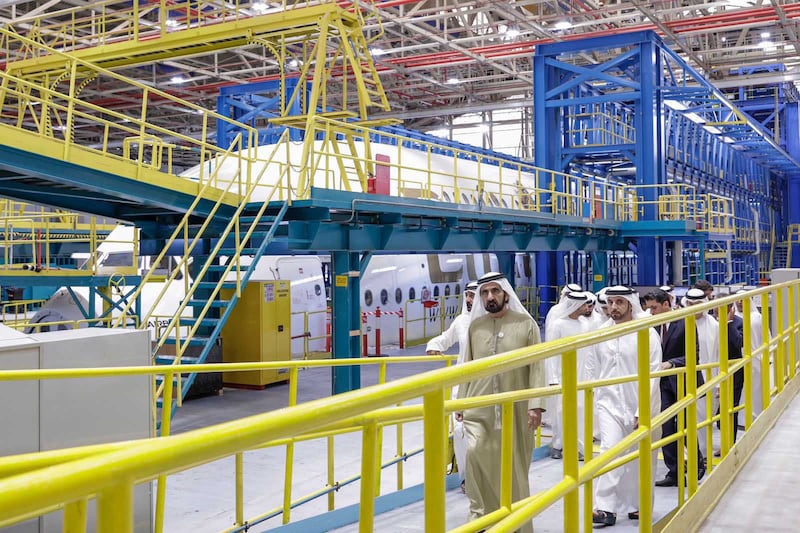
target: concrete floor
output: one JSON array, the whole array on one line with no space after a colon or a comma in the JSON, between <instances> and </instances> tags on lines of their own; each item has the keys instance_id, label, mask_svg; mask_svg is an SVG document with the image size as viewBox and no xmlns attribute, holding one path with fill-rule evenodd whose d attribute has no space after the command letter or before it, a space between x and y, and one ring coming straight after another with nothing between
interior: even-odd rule
<instances>
[{"instance_id":1,"label":"concrete floor","mask_svg":"<svg viewBox=\"0 0 800 533\"><path fill-rule=\"evenodd\" d=\"M167 485L167 507L165 517L165 530L172 533L218 531L231 527L234 521L235 490L233 457L170 476ZM179 409L173 424L173 434L282 407L288 404L288 385L276 385L259 392L226 388L221 396L192 400ZM244 457L245 470L244 483L245 518L250 518L280 507L283 495L285 447L249 451ZM324 488L327 464L325 439L297 444L295 448L293 499ZM375 531L424 531L424 503L418 502L375 516ZM355 433L335 437L335 478L340 481L360 473L361 434ZM306 401L330 395L330 369L307 369L300 372L299 401ZM562 462L546 458L532 463L530 473L532 491L541 491L562 479ZM468 521L468 499L456 488L447 492L446 501L447 529L456 527ZM562 531L563 508L560 502L543 512L534 522L537 532ZM677 504L677 488L656 488L654 517L657 521ZM293 509L291 516L293 522L327 512L327 497L323 496ZM410 487L423 482L423 456L419 454L404 463L404 487ZM403 442L406 452L422 446L422 422L403 425ZM336 509L358 503L360 486L356 481L335 492ZM389 366L388 379L394 379L441 366L416 362L415 364ZM396 466L384 470L381 479L381 494L392 494L396 489ZM392 427L384 431L383 460L387 461L394 456L396 435ZM278 516L251 527L250 531L264 531L283 525ZM621 516L613 531L638 530L638 523ZM362 385L377 383L377 366L362 370ZM391 351L392 355L419 355L423 347ZM304 527L301 531L329 531L333 528L318 523L312 527ZM662 478L667 470L659 459L656 479ZM356 531L359 524L351 524L336 531Z\"/></svg>"},{"instance_id":2,"label":"concrete floor","mask_svg":"<svg viewBox=\"0 0 800 533\"><path fill-rule=\"evenodd\" d=\"M698 531L705 533L728 533L740 531L799 532L798 515L800 507L797 491L797 484L800 477L800 463L797 459L797 436L800 432L800 395L791 403L737 476L718 504Z\"/></svg>"}]
</instances>

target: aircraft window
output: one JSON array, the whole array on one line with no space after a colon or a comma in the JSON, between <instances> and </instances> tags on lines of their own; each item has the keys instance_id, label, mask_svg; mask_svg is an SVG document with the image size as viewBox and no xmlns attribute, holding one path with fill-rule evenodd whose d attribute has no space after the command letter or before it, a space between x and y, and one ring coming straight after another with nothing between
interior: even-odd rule
<instances>
[{"instance_id":1,"label":"aircraft window","mask_svg":"<svg viewBox=\"0 0 800 533\"><path fill-rule=\"evenodd\" d=\"M366 306L368 307L372 306L373 300L372 290L367 290L364 294L364 301Z\"/></svg>"},{"instance_id":2,"label":"aircraft window","mask_svg":"<svg viewBox=\"0 0 800 533\"><path fill-rule=\"evenodd\" d=\"M461 292L460 285L456 284L455 286L455 290L454 292L455 296L459 296Z\"/></svg>"},{"instance_id":3,"label":"aircraft window","mask_svg":"<svg viewBox=\"0 0 800 533\"><path fill-rule=\"evenodd\" d=\"M133 265L133 252L120 251L122 252L109 252L107 256L103 262L103 266L127 266L129 267Z\"/></svg>"},{"instance_id":4,"label":"aircraft window","mask_svg":"<svg viewBox=\"0 0 800 533\"><path fill-rule=\"evenodd\" d=\"M395 300L397 304L400 304L402 301L402 289L400 288L396 288L395 295Z\"/></svg>"},{"instance_id":5,"label":"aircraft window","mask_svg":"<svg viewBox=\"0 0 800 533\"><path fill-rule=\"evenodd\" d=\"M388 302L389 297L388 296L388 292L386 289L382 289L380 295L381 304L385 306Z\"/></svg>"},{"instance_id":6,"label":"aircraft window","mask_svg":"<svg viewBox=\"0 0 800 533\"><path fill-rule=\"evenodd\" d=\"M412 286L411 288L409 288L408 296L410 300L414 300L416 299L416 295L415 290Z\"/></svg>"},{"instance_id":7,"label":"aircraft window","mask_svg":"<svg viewBox=\"0 0 800 533\"><path fill-rule=\"evenodd\" d=\"M440 294L439 286L434 286L433 296L434 298L438 298Z\"/></svg>"},{"instance_id":8,"label":"aircraft window","mask_svg":"<svg viewBox=\"0 0 800 533\"><path fill-rule=\"evenodd\" d=\"M445 285L445 289L444 290L445 296L450 296L451 292L450 286L449 285Z\"/></svg>"},{"instance_id":9,"label":"aircraft window","mask_svg":"<svg viewBox=\"0 0 800 533\"><path fill-rule=\"evenodd\" d=\"M322 292L321 286L319 284L315 284L314 291L315 289L315 294L316 296L320 296Z\"/></svg>"}]
</instances>

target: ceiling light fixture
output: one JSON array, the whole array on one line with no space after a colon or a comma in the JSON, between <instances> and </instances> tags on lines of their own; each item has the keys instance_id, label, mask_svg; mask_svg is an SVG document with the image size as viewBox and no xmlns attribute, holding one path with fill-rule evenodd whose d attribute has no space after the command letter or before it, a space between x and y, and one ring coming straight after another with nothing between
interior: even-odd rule
<instances>
[{"instance_id":1,"label":"ceiling light fixture","mask_svg":"<svg viewBox=\"0 0 800 533\"><path fill-rule=\"evenodd\" d=\"M454 85L460 83L460 79L456 77L449 77L446 82L447 84Z\"/></svg>"},{"instance_id":2,"label":"ceiling light fixture","mask_svg":"<svg viewBox=\"0 0 800 533\"><path fill-rule=\"evenodd\" d=\"M511 27L509 27L505 32L505 37L508 39L514 39L518 37L519 37L520 33L519 29Z\"/></svg>"},{"instance_id":3,"label":"ceiling light fixture","mask_svg":"<svg viewBox=\"0 0 800 533\"><path fill-rule=\"evenodd\" d=\"M170 82L174 84L181 84L185 82L186 81L181 75L177 75L170 78Z\"/></svg>"},{"instance_id":4,"label":"ceiling light fixture","mask_svg":"<svg viewBox=\"0 0 800 533\"><path fill-rule=\"evenodd\" d=\"M555 23L554 28L561 31L569 29L572 27L572 23L566 20L560 20Z\"/></svg>"}]
</instances>

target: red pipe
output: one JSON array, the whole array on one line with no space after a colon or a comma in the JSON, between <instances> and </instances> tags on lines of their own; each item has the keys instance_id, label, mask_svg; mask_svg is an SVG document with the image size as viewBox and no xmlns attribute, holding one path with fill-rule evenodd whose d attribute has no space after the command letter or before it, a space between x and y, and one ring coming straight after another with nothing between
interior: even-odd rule
<instances>
[{"instance_id":1,"label":"red pipe","mask_svg":"<svg viewBox=\"0 0 800 533\"><path fill-rule=\"evenodd\" d=\"M376 319L375 332L375 356L381 356L381 333L380 320L381 314L380 307L376 307L376 311L375 315Z\"/></svg>"},{"instance_id":2,"label":"red pipe","mask_svg":"<svg viewBox=\"0 0 800 533\"><path fill-rule=\"evenodd\" d=\"M404 340L404 322L403 311L401 308L399 311L399 349L403 349L405 345Z\"/></svg>"}]
</instances>

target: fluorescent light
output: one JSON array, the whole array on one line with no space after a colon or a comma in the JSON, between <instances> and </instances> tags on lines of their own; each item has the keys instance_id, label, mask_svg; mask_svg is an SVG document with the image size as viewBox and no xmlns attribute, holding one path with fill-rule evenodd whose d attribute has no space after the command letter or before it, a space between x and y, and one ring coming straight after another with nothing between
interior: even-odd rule
<instances>
[{"instance_id":1,"label":"fluorescent light","mask_svg":"<svg viewBox=\"0 0 800 533\"><path fill-rule=\"evenodd\" d=\"M560 20L555 23L554 28L557 30L566 30L571 28L572 26L571 22L570 22L566 20Z\"/></svg>"},{"instance_id":2,"label":"fluorescent light","mask_svg":"<svg viewBox=\"0 0 800 533\"><path fill-rule=\"evenodd\" d=\"M297 59L291 59L288 63L288 67L294 69L298 68L300 63L299 62Z\"/></svg>"},{"instance_id":3,"label":"fluorescent light","mask_svg":"<svg viewBox=\"0 0 800 533\"><path fill-rule=\"evenodd\" d=\"M698 124L702 124L706 122L706 119L696 113L692 112L688 112L690 113L685 113L684 116L689 120L693 122Z\"/></svg>"},{"instance_id":4,"label":"fluorescent light","mask_svg":"<svg viewBox=\"0 0 800 533\"><path fill-rule=\"evenodd\" d=\"M771 35L770 32L766 31L765 31L761 33L760 36L763 40L765 40L769 39Z\"/></svg>"},{"instance_id":5,"label":"fluorescent light","mask_svg":"<svg viewBox=\"0 0 800 533\"><path fill-rule=\"evenodd\" d=\"M664 103L666 106L674 110L679 111L684 111L688 109L688 107L684 104L683 103L676 100L665 100Z\"/></svg>"},{"instance_id":6,"label":"fluorescent light","mask_svg":"<svg viewBox=\"0 0 800 533\"><path fill-rule=\"evenodd\" d=\"M375 47L374 48L370 48L370 54L374 57L378 57L386 54L387 53L384 49Z\"/></svg>"},{"instance_id":7,"label":"fluorescent light","mask_svg":"<svg viewBox=\"0 0 800 533\"><path fill-rule=\"evenodd\" d=\"M267 10L268 6L265 2L261 1L256 1L258 2L253 3L251 7L254 11L263 12Z\"/></svg>"},{"instance_id":8,"label":"fluorescent light","mask_svg":"<svg viewBox=\"0 0 800 533\"><path fill-rule=\"evenodd\" d=\"M185 82L186 81L182 76L178 75L177 75L170 78L170 82L174 84L180 84Z\"/></svg>"},{"instance_id":9,"label":"fluorescent light","mask_svg":"<svg viewBox=\"0 0 800 533\"><path fill-rule=\"evenodd\" d=\"M722 133L722 131L718 128L714 126L703 126L703 129L712 134L717 135Z\"/></svg>"},{"instance_id":10,"label":"fluorescent light","mask_svg":"<svg viewBox=\"0 0 800 533\"><path fill-rule=\"evenodd\" d=\"M724 36L721 37L721 42L723 42L723 43L727 41L727 38Z\"/></svg>"},{"instance_id":11,"label":"fluorescent light","mask_svg":"<svg viewBox=\"0 0 800 533\"><path fill-rule=\"evenodd\" d=\"M518 37L520 35L520 31L518 29L514 28L508 28L505 33L506 38L510 39L514 39Z\"/></svg>"},{"instance_id":12,"label":"fluorescent light","mask_svg":"<svg viewBox=\"0 0 800 533\"><path fill-rule=\"evenodd\" d=\"M452 85L460 83L460 79L456 77L449 77L446 82L448 84Z\"/></svg>"},{"instance_id":13,"label":"fluorescent light","mask_svg":"<svg viewBox=\"0 0 800 533\"><path fill-rule=\"evenodd\" d=\"M166 20L165 25L170 28L174 28L178 26L179 24L179 22L177 20L170 18Z\"/></svg>"}]
</instances>

